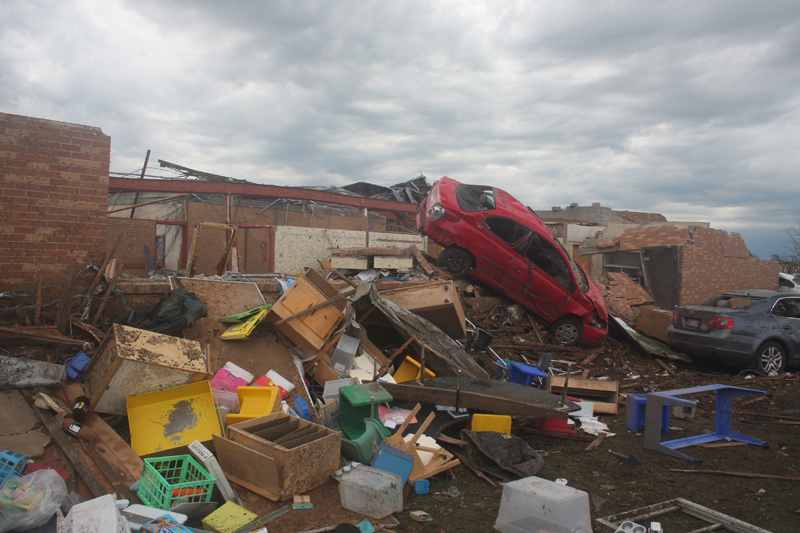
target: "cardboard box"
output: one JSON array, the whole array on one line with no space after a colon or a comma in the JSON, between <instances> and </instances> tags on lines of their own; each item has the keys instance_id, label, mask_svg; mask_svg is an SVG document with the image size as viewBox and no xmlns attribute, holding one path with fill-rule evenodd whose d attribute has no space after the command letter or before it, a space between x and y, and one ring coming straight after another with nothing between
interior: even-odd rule
<instances>
[{"instance_id":1,"label":"cardboard box","mask_svg":"<svg viewBox=\"0 0 800 533\"><path fill-rule=\"evenodd\" d=\"M269 415L228 426L228 439L214 434L214 445L219 463L229 480L271 500L286 500L297 494L302 494L329 481L332 473L338 468L340 459L341 434L317 424L282 413Z\"/></svg>"},{"instance_id":2,"label":"cardboard box","mask_svg":"<svg viewBox=\"0 0 800 533\"><path fill-rule=\"evenodd\" d=\"M207 379L207 361L198 342L121 325L115 324L100 346L85 372L88 376L85 383L86 394L91 398L89 411L127 416L126 397L170 388L200 381Z\"/></svg>"},{"instance_id":3,"label":"cardboard box","mask_svg":"<svg viewBox=\"0 0 800 533\"><path fill-rule=\"evenodd\" d=\"M619 382L612 380L597 380L574 378L570 377L567 387L567 396L581 399L594 403L594 412L604 414L617 414L618 410L619 386ZM546 389L553 394L561 394L564 388L565 378L560 376L549 376L545 385Z\"/></svg>"}]
</instances>

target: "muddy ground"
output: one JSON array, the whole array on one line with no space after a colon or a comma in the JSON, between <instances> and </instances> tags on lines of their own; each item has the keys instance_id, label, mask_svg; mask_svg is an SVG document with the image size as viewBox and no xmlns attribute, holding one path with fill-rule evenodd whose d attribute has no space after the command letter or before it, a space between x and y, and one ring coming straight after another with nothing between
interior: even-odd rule
<instances>
[{"instance_id":1,"label":"muddy ground","mask_svg":"<svg viewBox=\"0 0 800 533\"><path fill-rule=\"evenodd\" d=\"M595 519L678 498L682 498L776 533L800 532L800 401L800 379L790 374L773 377L745 379L746 374L738 374L725 368L670 362L671 375L651 359L626 350L621 357L632 371L630 380L620 376L629 369L595 368L595 372L620 377L621 393L640 393L650 390L669 390L712 384L722 384L767 391L770 397L735 396L732 429L766 442L769 448L752 445L713 447L693 446L680 450L699 461L693 463L643 448L643 435L627 431L624 406L617 415L598 415L614 434L592 451L585 451L589 442L524 434L528 442L545 456L545 464L538 476L550 480L566 477L569 486L589 493L593 531L611 531L595 523ZM492 532L499 508L503 488L491 486L463 467L457 467L448 475L441 475L431 482L431 494L409 496L404 514L397 516L401 523L397 532ZM715 396L711 393L683 396L698 402L694 419L671 418L670 433L661 438L667 440L714 432ZM658 519L669 533L696 530L708 524L677 511ZM416 523L409 518L408 511L424 510L434 518L430 523ZM628 466L609 450L635 457L641 466ZM701 473L703 470L778 477L774 478ZM461 495L454 498L446 493L454 486Z\"/></svg>"}]
</instances>

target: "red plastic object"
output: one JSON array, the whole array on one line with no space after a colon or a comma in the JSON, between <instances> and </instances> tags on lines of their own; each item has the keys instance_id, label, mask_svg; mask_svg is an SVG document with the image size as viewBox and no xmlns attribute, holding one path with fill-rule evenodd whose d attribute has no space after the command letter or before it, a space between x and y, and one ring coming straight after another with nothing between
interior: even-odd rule
<instances>
[{"instance_id":1,"label":"red plastic object","mask_svg":"<svg viewBox=\"0 0 800 533\"><path fill-rule=\"evenodd\" d=\"M70 477L70 473L61 469L53 468L41 464L33 463L28 463L25 468L23 475L27 475L39 470L53 470L57 472L62 478L66 483Z\"/></svg>"},{"instance_id":2,"label":"red plastic object","mask_svg":"<svg viewBox=\"0 0 800 533\"><path fill-rule=\"evenodd\" d=\"M535 425L538 430L549 432L573 435L577 434L577 431L568 428L568 420L564 419L542 418L536 420Z\"/></svg>"}]
</instances>

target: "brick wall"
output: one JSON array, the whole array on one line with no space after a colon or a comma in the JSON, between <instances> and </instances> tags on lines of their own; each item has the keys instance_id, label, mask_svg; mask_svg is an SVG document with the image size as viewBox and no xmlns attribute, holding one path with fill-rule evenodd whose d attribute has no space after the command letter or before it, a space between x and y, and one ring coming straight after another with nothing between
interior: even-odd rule
<instances>
[{"instance_id":1,"label":"brick wall","mask_svg":"<svg viewBox=\"0 0 800 533\"><path fill-rule=\"evenodd\" d=\"M778 262L750 258L749 253L741 236L737 233L728 234L724 231L707 228L697 228L693 237L693 242L682 248L681 287L679 298L679 305L694 305L725 291L745 289L760 289L777 290L779 266Z\"/></svg>"},{"instance_id":2,"label":"brick wall","mask_svg":"<svg viewBox=\"0 0 800 533\"><path fill-rule=\"evenodd\" d=\"M59 283L88 263L95 263L106 247L108 178L110 159L110 139L99 128L9 114L0 113L0 273L0 287L22 289L37 286L40 276L46 284Z\"/></svg>"},{"instance_id":3,"label":"brick wall","mask_svg":"<svg viewBox=\"0 0 800 533\"><path fill-rule=\"evenodd\" d=\"M684 246L690 239L690 234L688 228L672 226L644 226L626 230L619 238L619 242L620 246L619 251L635 251L643 247L660 246Z\"/></svg>"}]
</instances>

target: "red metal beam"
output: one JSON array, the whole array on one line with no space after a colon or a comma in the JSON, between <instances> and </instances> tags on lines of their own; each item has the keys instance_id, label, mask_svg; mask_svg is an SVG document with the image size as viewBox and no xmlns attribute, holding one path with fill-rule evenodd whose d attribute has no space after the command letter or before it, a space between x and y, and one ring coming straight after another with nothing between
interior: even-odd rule
<instances>
[{"instance_id":1,"label":"red metal beam","mask_svg":"<svg viewBox=\"0 0 800 533\"><path fill-rule=\"evenodd\" d=\"M201 181L193 180L160 180L119 178L109 177L109 192L160 192L206 194L219 194L240 196L310 200L324 203L363 208L389 213L401 213L414 214L417 208L416 204L388 200L384 200L351 196L309 189L268 185Z\"/></svg>"}]
</instances>

